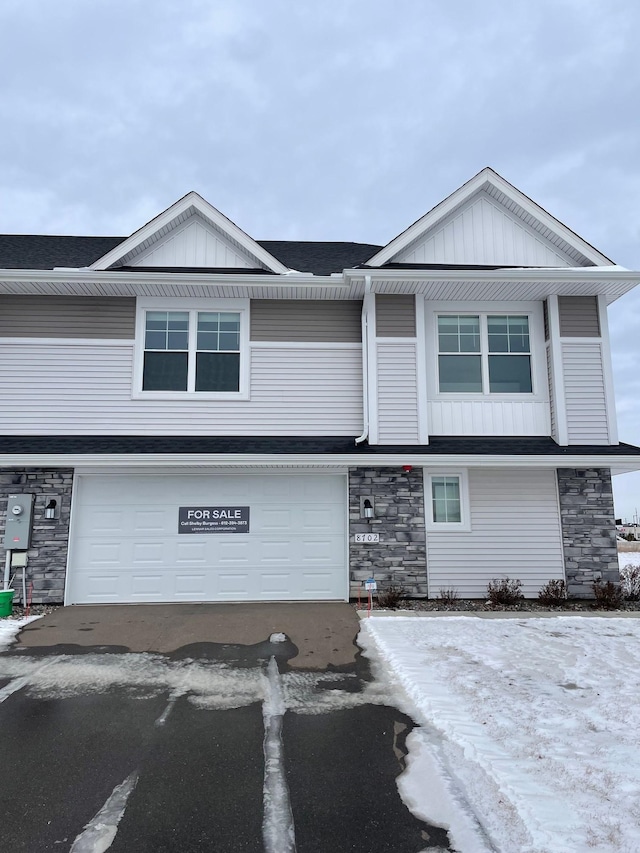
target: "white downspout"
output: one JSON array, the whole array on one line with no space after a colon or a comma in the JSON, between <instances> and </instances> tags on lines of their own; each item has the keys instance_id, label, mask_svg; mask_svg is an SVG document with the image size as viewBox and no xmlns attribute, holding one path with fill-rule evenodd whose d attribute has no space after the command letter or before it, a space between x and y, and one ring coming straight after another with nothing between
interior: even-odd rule
<instances>
[{"instance_id":1,"label":"white downspout","mask_svg":"<svg viewBox=\"0 0 640 853\"><path fill-rule=\"evenodd\" d=\"M357 445L367 440L369 433L369 362L368 355L369 333L369 307L371 299L372 286L371 275L365 275L365 294L363 300L363 304L361 317L362 331L362 370L363 392L363 433L355 439L355 444Z\"/></svg>"}]
</instances>

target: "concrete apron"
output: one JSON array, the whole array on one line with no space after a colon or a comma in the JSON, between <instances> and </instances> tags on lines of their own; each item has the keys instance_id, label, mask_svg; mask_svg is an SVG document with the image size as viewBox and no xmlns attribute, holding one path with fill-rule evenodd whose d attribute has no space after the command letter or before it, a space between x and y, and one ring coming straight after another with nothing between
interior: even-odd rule
<instances>
[{"instance_id":1,"label":"concrete apron","mask_svg":"<svg viewBox=\"0 0 640 853\"><path fill-rule=\"evenodd\" d=\"M285 633L299 652L287 662L292 669L317 670L354 665L358 649L354 642L360 626L355 610L347 603L274 603L174 604L142 605L88 605L64 607L26 626L18 637L18 647L30 649L59 646L107 646L135 652L155 652L166 654L184 647L208 643L251 646L264 642L273 633Z\"/></svg>"}]
</instances>

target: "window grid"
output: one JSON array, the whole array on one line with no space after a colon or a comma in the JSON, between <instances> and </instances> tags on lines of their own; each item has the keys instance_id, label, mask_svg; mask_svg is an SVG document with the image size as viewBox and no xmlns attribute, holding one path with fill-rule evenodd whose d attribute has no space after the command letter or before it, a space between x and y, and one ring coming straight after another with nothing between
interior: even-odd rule
<instances>
[{"instance_id":1,"label":"window grid","mask_svg":"<svg viewBox=\"0 0 640 853\"><path fill-rule=\"evenodd\" d=\"M514 394L533 393L531 362L530 322L528 315L495 314L452 315L438 314L437 319L438 351L438 388L440 393L470 394Z\"/></svg>"},{"instance_id":2,"label":"window grid","mask_svg":"<svg viewBox=\"0 0 640 853\"><path fill-rule=\"evenodd\" d=\"M434 523L454 523L459 524L462 520L461 507L460 480L459 476L440 475L431 477L432 505L432 518Z\"/></svg>"}]
</instances>

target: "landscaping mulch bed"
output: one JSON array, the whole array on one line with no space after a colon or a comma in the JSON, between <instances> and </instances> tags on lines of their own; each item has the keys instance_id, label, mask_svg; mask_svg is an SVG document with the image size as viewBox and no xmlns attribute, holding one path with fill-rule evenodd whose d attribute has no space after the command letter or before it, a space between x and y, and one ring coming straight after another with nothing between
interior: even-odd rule
<instances>
[{"instance_id":1,"label":"landscaping mulch bed","mask_svg":"<svg viewBox=\"0 0 640 853\"><path fill-rule=\"evenodd\" d=\"M524 599L516 605L494 605L486 600L478 599L474 600L464 599L457 600L453 603L445 603L437 599L405 599L395 608L386 608L380 607L374 597L372 610L392 609L407 611L493 612L544 612L555 611L562 613L593 611L610 612L613 611L597 606L593 600L578 599L568 600L561 606L554 607L540 604L536 599ZM640 601L625 601L622 605L614 610L621 611L640 611ZM366 601L362 600L359 610L366 606ZM353 602L354 606L358 608L357 602Z\"/></svg>"}]
</instances>

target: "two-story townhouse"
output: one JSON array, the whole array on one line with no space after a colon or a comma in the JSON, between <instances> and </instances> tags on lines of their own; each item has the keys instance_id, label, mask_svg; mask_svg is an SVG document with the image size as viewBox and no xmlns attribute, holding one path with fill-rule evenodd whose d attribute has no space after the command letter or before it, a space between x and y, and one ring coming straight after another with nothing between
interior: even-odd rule
<instances>
[{"instance_id":1,"label":"two-story townhouse","mask_svg":"<svg viewBox=\"0 0 640 853\"><path fill-rule=\"evenodd\" d=\"M412 595L437 597L441 588L456 588L460 596L483 597L489 579L507 575L521 579L529 597L551 578L566 578L570 593L589 597L593 580L618 578L611 473L640 470L640 449L617 442L606 306L640 282L640 273L624 271L490 169L486 168L387 245L255 241L194 192L190 193L127 238L16 236L0 237L0 512L6 513L12 495L33 495L33 526L26 569L34 600L73 603L346 599L369 577L402 585ZM5 541L10 568L12 541Z\"/></svg>"}]
</instances>

